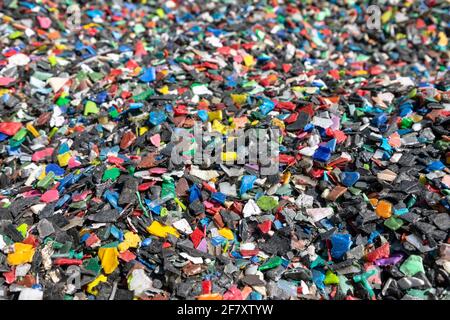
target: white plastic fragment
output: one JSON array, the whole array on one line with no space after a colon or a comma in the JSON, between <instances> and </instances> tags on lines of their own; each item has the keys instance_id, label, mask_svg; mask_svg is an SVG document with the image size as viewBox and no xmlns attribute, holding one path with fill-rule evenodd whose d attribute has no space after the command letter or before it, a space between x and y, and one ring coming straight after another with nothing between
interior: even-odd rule
<instances>
[{"instance_id":1,"label":"white plastic fragment","mask_svg":"<svg viewBox=\"0 0 450 320\"><path fill-rule=\"evenodd\" d=\"M312 217L313 221L316 222L333 215L334 213L333 209L329 207L324 207L326 208L312 208L306 209L306 213L311 217Z\"/></svg>"},{"instance_id":2,"label":"white plastic fragment","mask_svg":"<svg viewBox=\"0 0 450 320\"><path fill-rule=\"evenodd\" d=\"M261 214L261 210L255 202L254 200L250 199L245 205L243 209L243 214L244 218L249 217L253 215L259 215Z\"/></svg>"},{"instance_id":3,"label":"white plastic fragment","mask_svg":"<svg viewBox=\"0 0 450 320\"><path fill-rule=\"evenodd\" d=\"M22 289L19 295L18 300L43 300L43 291L37 289L29 288L26 288Z\"/></svg>"},{"instance_id":4,"label":"white plastic fragment","mask_svg":"<svg viewBox=\"0 0 450 320\"><path fill-rule=\"evenodd\" d=\"M8 65L9 67L16 66L24 66L28 64L31 60L28 56L22 53L18 53L8 58Z\"/></svg>"},{"instance_id":5,"label":"white plastic fragment","mask_svg":"<svg viewBox=\"0 0 450 320\"><path fill-rule=\"evenodd\" d=\"M172 223L173 227L177 229L179 231L186 234L191 234L193 231L191 227L186 219L182 219Z\"/></svg>"}]
</instances>

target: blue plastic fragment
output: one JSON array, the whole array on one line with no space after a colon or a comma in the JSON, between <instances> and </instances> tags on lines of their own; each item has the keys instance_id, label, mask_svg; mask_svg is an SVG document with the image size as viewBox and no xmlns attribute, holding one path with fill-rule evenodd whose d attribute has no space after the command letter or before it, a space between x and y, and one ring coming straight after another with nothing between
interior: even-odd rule
<instances>
[{"instance_id":1,"label":"blue plastic fragment","mask_svg":"<svg viewBox=\"0 0 450 320\"><path fill-rule=\"evenodd\" d=\"M222 204L224 204L226 199L226 195L220 192L213 192L211 195L211 199L212 199Z\"/></svg>"},{"instance_id":2,"label":"blue plastic fragment","mask_svg":"<svg viewBox=\"0 0 450 320\"><path fill-rule=\"evenodd\" d=\"M145 238L141 243L140 247L141 246L142 247L146 247L150 245L152 241L152 239L150 238Z\"/></svg>"},{"instance_id":3,"label":"blue plastic fragment","mask_svg":"<svg viewBox=\"0 0 450 320\"><path fill-rule=\"evenodd\" d=\"M333 258L339 259L340 258L349 250L353 242L352 242L350 234L333 234L330 239L332 244L331 254Z\"/></svg>"},{"instance_id":4,"label":"blue plastic fragment","mask_svg":"<svg viewBox=\"0 0 450 320\"><path fill-rule=\"evenodd\" d=\"M55 206L55 209L59 209L60 208L71 198L70 195L66 194L58 200Z\"/></svg>"},{"instance_id":5,"label":"blue plastic fragment","mask_svg":"<svg viewBox=\"0 0 450 320\"><path fill-rule=\"evenodd\" d=\"M58 165L56 164L50 163L52 164L48 164L45 169L47 175L49 172L53 172L56 176L60 176L64 175L65 171L65 170Z\"/></svg>"},{"instance_id":6,"label":"blue plastic fragment","mask_svg":"<svg viewBox=\"0 0 450 320\"><path fill-rule=\"evenodd\" d=\"M323 146L319 146L317 150L315 152L313 156L313 159L320 162L327 162L331 157L331 150L327 147Z\"/></svg>"},{"instance_id":7,"label":"blue plastic fragment","mask_svg":"<svg viewBox=\"0 0 450 320\"><path fill-rule=\"evenodd\" d=\"M375 230L375 231L372 232L369 237L368 242L369 244L373 243L374 240L379 236L380 236L380 232Z\"/></svg>"},{"instance_id":8,"label":"blue plastic fragment","mask_svg":"<svg viewBox=\"0 0 450 320\"><path fill-rule=\"evenodd\" d=\"M371 123L377 127L381 127L380 126L385 124L386 123L388 119L386 114L385 113L381 113L377 115L372 119Z\"/></svg>"},{"instance_id":9,"label":"blue plastic fragment","mask_svg":"<svg viewBox=\"0 0 450 320\"><path fill-rule=\"evenodd\" d=\"M268 113L274 109L275 105L270 99L265 98L264 97L263 102L259 107L260 111L263 115L267 115Z\"/></svg>"},{"instance_id":10,"label":"blue plastic fragment","mask_svg":"<svg viewBox=\"0 0 450 320\"><path fill-rule=\"evenodd\" d=\"M71 185L72 183L71 181L74 176L71 172L70 174L65 177L61 180L59 181L58 192L60 192L61 193L64 189L65 187Z\"/></svg>"},{"instance_id":11,"label":"blue plastic fragment","mask_svg":"<svg viewBox=\"0 0 450 320\"><path fill-rule=\"evenodd\" d=\"M149 68L145 68L143 74L139 77L139 81L140 80L147 83L156 80L156 72L155 68L151 67Z\"/></svg>"},{"instance_id":12,"label":"blue plastic fragment","mask_svg":"<svg viewBox=\"0 0 450 320\"><path fill-rule=\"evenodd\" d=\"M444 164L440 161L434 161L430 163L429 163L426 168L429 172L434 171L438 171L442 170L446 168Z\"/></svg>"},{"instance_id":13,"label":"blue plastic fragment","mask_svg":"<svg viewBox=\"0 0 450 320\"><path fill-rule=\"evenodd\" d=\"M259 293L255 291L252 291L248 297L247 300L262 300L262 295Z\"/></svg>"},{"instance_id":14,"label":"blue plastic fragment","mask_svg":"<svg viewBox=\"0 0 450 320\"><path fill-rule=\"evenodd\" d=\"M103 198L109 202L116 210L120 211L124 210L118 205L119 194L110 190L106 190L103 195Z\"/></svg>"},{"instance_id":15,"label":"blue plastic fragment","mask_svg":"<svg viewBox=\"0 0 450 320\"><path fill-rule=\"evenodd\" d=\"M167 117L165 113L161 111L151 111L149 117L149 122L155 126L156 126L162 123L166 120Z\"/></svg>"},{"instance_id":16,"label":"blue plastic fragment","mask_svg":"<svg viewBox=\"0 0 450 320\"><path fill-rule=\"evenodd\" d=\"M400 215L398 216L405 214L409 212L408 208L402 208L400 209L394 209L394 214L396 215Z\"/></svg>"},{"instance_id":17,"label":"blue plastic fragment","mask_svg":"<svg viewBox=\"0 0 450 320\"><path fill-rule=\"evenodd\" d=\"M197 113L198 117L204 122L207 122L208 120L208 112L205 110L199 110Z\"/></svg>"},{"instance_id":18,"label":"blue plastic fragment","mask_svg":"<svg viewBox=\"0 0 450 320\"><path fill-rule=\"evenodd\" d=\"M360 175L359 172L355 172L345 171L347 172L342 172L340 175L341 183L347 187L351 187L352 186L360 179Z\"/></svg>"},{"instance_id":19,"label":"blue plastic fragment","mask_svg":"<svg viewBox=\"0 0 450 320\"><path fill-rule=\"evenodd\" d=\"M325 279L325 275L321 272L319 270L313 269L312 272L312 279L314 283L319 289L324 290L325 288L325 286L323 282Z\"/></svg>"},{"instance_id":20,"label":"blue plastic fragment","mask_svg":"<svg viewBox=\"0 0 450 320\"><path fill-rule=\"evenodd\" d=\"M211 243L213 246L217 246L227 242L227 239L221 236L218 236L211 238Z\"/></svg>"},{"instance_id":21,"label":"blue plastic fragment","mask_svg":"<svg viewBox=\"0 0 450 320\"><path fill-rule=\"evenodd\" d=\"M189 197L189 203L192 203L197 200L201 200L201 191L197 185L195 184L194 184L190 187L189 192L190 192Z\"/></svg>"},{"instance_id":22,"label":"blue plastic fragment","mask_svg":"<svg viewBox=\"0 0 450 320\"><path fill-rule=\"evenodd\" d=\"M89 233L84 233L86 234L82 234L84 235L80 237L80 243L83 243L84 242L89 238L91 234Z\"/></svg>"},{"instance_id":23,"label":"blue plastic fragment","mask_svg":"<svg viewBox=\"0 0 450 320\"><path fill-rule=\"evenodd\" d=\"M9 136L3 133L0 133L0 142L1 142L9 138Z\"/></svg>"},{"instance_id":24,"label":"blue plastic fragment","mask_svg":"<svg viewBox=\"0 0 450 320\"><path fill-rule=\"evenodd\" d=\"M257 177L252 175L244 175L241 180L240 193L241 195L246 193L247 191L252 189L255 181L256 181Z\"/></svg>"},{"instance_id":25,"label":"blue plastic fragment","mask_svg":"<svg viewBox=\"0 0 450 320\"><path fill-rule=\"evenodd\" d=\"M337 140L333 138L334 139L329 140L324 146L328 148L332 152L334 152L336 150Z\"/></svg>"},{"instance_id":26,"label":"blue plastic fragment","mask_svg":"<svg viewBox=\"0 0 450 320\"><path fill-rule=\"evenodd\" d=\"M96 9L92 9L94 10L90 10L86 11L86 15L90 17L91 18L101 17L103 15L103 11Z\"/></svg>"},{"instance_id":27,"label":"blue plastic fragment","mask_svg":"<svg viewBox=\"0 0 450 320\"><path fill-rule=\"evenodd\" d=\"M113 237L122 242L124 238L124 234L123 233L120 229L113 225L111 225L110 232Z\"/></svg>"},{"instance_id":28,"label":"blue plastic fragment","mask_svg":"<svg viewBox=\"0 0 450 320\"><path fill-rule=\"evenodd\" d=\"M62 143L59 148L58 150L58 154L63 154L69 151L70 149L67 143Z\"/></svg>"}]
</instances>

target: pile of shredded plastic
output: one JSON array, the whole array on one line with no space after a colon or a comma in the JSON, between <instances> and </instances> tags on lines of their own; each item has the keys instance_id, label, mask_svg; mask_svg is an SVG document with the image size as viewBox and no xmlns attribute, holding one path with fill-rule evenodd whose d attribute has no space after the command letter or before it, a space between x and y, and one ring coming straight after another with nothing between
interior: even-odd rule
<instances>
[{"instance_id":1,"label":"pile of shredded plastic","mask_svg":"<svg viewBox=\"0 0 450 320\"><path fill-rule=\"evenodd\" d=\"M381 1L378 31L367 21L374 17L366 11L373 1L261 1L248 4L236 1L144 1L137 3L98 1L13 1L0 1L0 299L222 299L229 300L302 299L449 299L450 231L450 147L449 7L446 1ZM227 151L223 148L237 130L260 129L279 133L277 155L269 159L276 171L266 175L262 171L266 164L246 158L250 150ZM220 150L198 163L194 161L197 145ZM219 138L192 139L195 125ZM173 161L173 150L184 143L183 162Z\"/></svg>"}]
</instances>

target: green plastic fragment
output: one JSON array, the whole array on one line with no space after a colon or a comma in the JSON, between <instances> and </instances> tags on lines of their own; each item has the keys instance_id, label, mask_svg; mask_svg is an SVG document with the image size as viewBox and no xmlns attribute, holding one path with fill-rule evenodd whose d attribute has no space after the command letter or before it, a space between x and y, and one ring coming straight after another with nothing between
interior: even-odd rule
<instances>
[{"instance_id":1,"label":"green plastic fragment","mask_svg":"<svg viewBox=\"0 0 450 320\"><path fill-rule=\"evenodd\" d=\"M277 207L278 206L278 202L274 197L266 196L261 196L257 201L257 205L264 211L269 211Z\"/></svg>"},{"instance_id":2,"label":"green plastic fragment","mask_svg":"<svg viewBox=\"0 0 450 320\"><path fill-rule=\"evenodd\" d=\"M428 290L411 289L407 291L407 294L411 296L419 298L423 300L427 300L428 298Z\"/></svg>"},{"instance_id":3,"label":"green plastic fragment","mask_svg":"<svg viewBox=\"0 0 450 320\"><path fill-rule=\"evenodd\" d=\"M271 258L259 267L259 271L263 271L275 268L281 265L282 263L282 258L278 256L275 256Z\"/></svg>"},{"instance_id":4,"label":"green plastic fragment","mask_svg":"<svg viewBox=\"0 0 450 320\"><path fill-rule=\"evenodd\" d=\"M13 40L18 38L22 36L25 33L20 31L19 31L15 31L13 32L9 35L9 39Z\"/></svg>"},{"instance_id":5,"label":"green plastic fragment","mask_svg":"<svg viewBox=\"0 0 450 320\"><path fill-rule=\"evenodd\" d=\"M324 281L323 281L325 285L339 284L339 277L330 270L329 269L326 273L326 275Z\"/></svg>"},{"instance_id":6,"label":"green plastic fragment","mask_svg":"<svg viewBox=\"0 0 450 320\"><path fill-rule=\"evenodd\" d=\"M97 276L100 272L102 267L101 266L98 257L94 257L96 258L91 258L83 261L83 267L88 270L95 272L95 273Z\"/></svg>"},{"instance_id":7,"label":"green plastic fragment","mask_svg":"<svg viewBox=\"0 0 450 320\"><path fill-rule=\"evenodd\" d=\"M408 94L408 98L412 98L416 96L417 92L417 89L415 88L411 90Z\"/></svg>"},{"instance_id":8,"label":"green plastic fragment","mask_svg":"<svg viewBox=\"0 0 450 320\"><path fill-rule=\"evenodd\" d=\"M43 189L47 189L53 184L55 176L55 173L52 171L50 171L43 179L37 182L37 187Z\"/></svg>"},{"instance_id":9,"label":"green plastic fragment","mask_svg":"<svg viewBox=\"0 0 450 320\"><path fill-rule=\"evenodd\" d=\"M390 229L394 231L400 228L403 224L404 223L402 219L397 218L393 216L392 215L389 219L385 220L384 225Z\"/></svg>"},{"instance_id":10,"label":"green plastic fragment","mask_svg":"<svg viewBox=\"0 0 450 320\"><path fill-rule=\"evenodd\" d=\"M102 178L102 182L104 182L108 180L115 181L120 175L120 169L118 168L113 167L105 171Z\"/></svg>"},{"instance_id":11,"label":"green plastic fragment","mask_svg":"<svg viewBox=\"0 0 450 320\"><path fill-rule=\"evenodd\" d=\"M174 180L172 177L163 177L163 181L161 191L161 197L164 198L167 196L170 196L171 198L175 198L176 196Z\"/></svg>"},{"instance_id":12,"label":"green plastic fragment","mask_svg":"<svg viewBox=\"0 0 450 320\"><path fill-rule=\"evenodd\" d=\"M311 262L310 269L312 269L319 266L325 266L326 264L326 262L322 257L318 256L317 257L312 263Z\"/></svg>"},{"instance_id":13,"label":"green plastic fragment","mask_svg":"<svg viewBox=\"0 0 450 320\"><path fill-rule=\"evenodd\" d=\"M120 114L119 113L117 109L115 108L111 108L111 111L109 111L109 115L114 119L118 118Z\"/></svg>"},{"instance_id":14,"label":"green plastic fragment","mask_svg":"<svg viewBox=\"0 0 450 320\"><path fill-rule=\"evenodd\" d=\"M101 248L116 248L119 244L119 242L118 241L114 241L114 242L109 243L102 246Z\"/></svg>"},{"instance_id":15,"label":"green plastic fragment","mask_svg":"<svg viewBox=\"0 0 450 320\"><path fill-rule=\"evenodd\" d=\"M102 73L96 72L90 72L88 75L90 79L94 82L97 82L103 79L104 75Z\"/></svg>"},{"instance_id":16,"label":"green plastic fragment","mask_svg":"<svg viewBox=\"0 0 450 320\"><path fill-rule=\"evenodd\" d=\"M134 31L137 34L144 32L145 32L146 28L141 24L137 24L136 26L135 24Z\"/></svg>"},{"instance_id":17,"label":"green plastic fragment","mask_svg":"<svg viewBox=\"0 0 450 320\"><path fill-rule=\"evenodd\" d=\"M87 201L86 199L81 201L75 202L73 202L69 204L69 208L76 209L82 209L87 208Z\"/></svg>"},{"instance_id":18,"label":"green plastic fragment","mask_svg":"<svg viewBox=\"0 0 450 320\"><path fill-rule=\"evenodd\" d=\"M349 187L348 190L350 192L354 195L358 195L361 194L362 190L354 187Z\"/></svg>"},{"instance_id":19,"label":"green plastic fragment","mask_svg":"<svg viewBox=\"0 0 450 320\"><path fill-rule=\"evenodd\" d=\"M403 118L401 121L400 128L404 129L409 128L411 128L414 122L411 118Z\"/></svg>"},{"instance_id":20,"label":"green plastic fragment","mask_svg":"<svg viewBox=\"0 0 450 320\"><path fill-rule=\"evenodd\" d=\"M408 209L409 209L416 203L417 199L418 198L414 195L410 195L412 196L408 199L406 204Z\"/></svg>"},{"instance_id":21,"label":"green plastic fragment","mask_svg":"<svg viewBox=\"0 0 450 320\"><path fill-rule=\"evenodd\" d=\"M93 113L95 114L99 113L99 110L96 103L92 101L89 100L88 102L87 100L84 111L84 116L86 116Z\"/></svg>"},{"instance_id":22,"label":"green plastic fragment","mask_svg":"<svg viewBox=\"0 0 450 320\"><path fill-rule=\"evenodd\" d=\"M140 206L140 208L144 211L144 215L147 217L149 217L149 214L146 208L142 202L139 191L138 192L137 190L136 195L138 199L138 202Z\"/></svg>"},{"instance_id":23,"label":"green plastic fragment","mask_svg":"<svg viewBox=\"0 0 450 320\"><path fill-rule=\"evenodd\" d=\"M406 259L400 267L400 271L406 275L409 276L413 276L418 273L421 272L425 272L424 268L423 263L422 257L421 257L417 255L411 255Z\"/></svg>"},{"instance_id":24,"label":"green plastic fragment","mask_svg":"<svg viewBox=\"0 0 450 320\"><path fill-rule=\"evenodd\" d=\"M155 93L154 89L151 88L141 93L134 96L133 97L133 98L136 102L141 101L143 101L154 95Z\"/></svg>"},{"instance_id":25,"label":"green plastic fragment","mask_svg":"<svg viewBox=\"0 0 450 320\"><path fill-rule=\"evenodd\" d=\"M15 229L20 232L23 237L25 238L27 233L28 227L29 226L25 223L24 223L20 225Z\"/></svg>"},{"instance_id":26,"label":"green plastic fragment","mask_svg":"<svg viewBox=\"0 0 450 320\"><path fill-rule=\"evenodd\" d=\"M56 104L59 106L64 106L68 104L69 104L70 100L68 97L63 97L61 96L57 99Z\"/></svg>"},{"instance_id":27,"label":"green plastic fragment","mask_svg":"<svg viewBox=\"0 0 450 320\"><path fill-rule=\"evenodd\" d=\"M28 131L26 128L21 128L13 137L12 139L18 141L25 139L26 136Z\"/></svg>"},{"instance_id":28,"label":"green plastic fragment","mask_svg":"<svg viewBox=\"0 0 450 320\"><path fill-rule=\"evenodd\" d=\"M368 280L367 279L376 274L376 271L377 270L373 269L359 275L355 275L352 280L356 283L360 282L369 294L370 299L371 298L375 296L375 294Z\"/></svg>"},{"instance_id":29,"label":"green plastic fragment","mask_svg":"<svg viewBox=\"0 0 450 320\"><path fill-rule=\"evenodd\" d=\"M26 139L25 137L19 140L11 139L9 141L9 145L13 148L15 148L21 145Z\"/></svg>"}]
</instances>

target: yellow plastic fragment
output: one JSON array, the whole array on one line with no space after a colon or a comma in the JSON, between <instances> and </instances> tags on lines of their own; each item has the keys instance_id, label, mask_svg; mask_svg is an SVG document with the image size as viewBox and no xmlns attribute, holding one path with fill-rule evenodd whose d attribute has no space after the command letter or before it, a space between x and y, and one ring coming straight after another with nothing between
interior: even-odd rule
<instances>
[{"instance_id":1,"label":"yellow plastic fragment","mask_svg":"<svg viewBox=\"0 0 450 320\"><path fill-rule=\"evenodd\" d=\"M223 118L223 114L221 110L216 110L218 111L214 111L208 112L208 117L209 121L219 120L220 122Z\"/></svg>"},{"instance_id":2,"label":"yellow plastic fragment","mask_svg":"<svg viewBox=\"0 0 450 320\"><path fill-rule=\"evenodd\" d=\"M388 22L392 17L393 15L393 11L391 10L387 10L389 11L384 12L381 17L381 22L384 24Z\"/></svg>"},{"instance_id":3,"label":"yellow plastic fragment","mask_svg":"<svg viewBox=\"0 0 450 320\"><path fill-rule=\"evenodd\" d=\"M228 228L221 228L223 229L219 229L218 233L222 236L228 240L233 240L234 238L233 232Z\"/></svg>"},{"instance_id":4,"label":"yellow plastic fragment","mask_svg":"<svg viewBox=\"0 0 450 320\"><path fill-rule=\"evenodd\" d=\"M116 247L108 248L104 247L99 249L98 253L99 259L100 257L102 267L105 273L108 274L112 273L117 267L119 263L118 259L119 253Z\"/></svg>"},{"instance_id":5,"label":"yellow plastic fragment","mask_svg":"<svg viewBox=\"0 0 450 320\"><path fill-rule=\"evenodd\" d=\"M178 238L180 235L176 229L170 226L167 226L163 225L157 221L153 221L151 225L147 227L147 231L152 235L159 237L166 238L169 234L173 235Z\"/></svg>"},{"instance_id":6,"label":"yellow plastic fragment","mask_svg":"<svg viewBox=\"0 0 450 320\"><path fill-rule=\"evenodd\" d=\"M51 66L55 66L57 63L56 56L54 55L50 55L48 58L49 62Z\"/></svg>"},{"instance_id":7,"label":"yellow plastic fragment","mask_svg":"<svg viewBox=\"0 0 450 320\"><path fill-rule=\"evenodd\" d=\"M253 56L249 55L246 55L244 58L244 62L245 66L250 67L254 65L255 64L255 60L254 60Z\"/></svg>"},{"instance_id":8,"label":"yellow plastic fragment","mask_svg":"<svg viewBox=\"0 0 450 320\"><path fill-rule=\"evenodd\" d=\"M169 94L169 90L170 91L168 86L167 85L162 87L158 89L157 90L157 91L164 95L165 95Z\"/></svg>"},{"instance_id":9,"label":"yellow plastic fragment","mask_svg":"<svg viewBox=\"0 0 450 320\"><path fill-rule=\"evenodd\" d=\"M218 120L214 120L212 126L211 125L212 130L216 131L222 134L226 134L228 132L228 128L220 122Z\"/></svg>"},{"instance_id":10,"label":"yellow plastic fragment","mask_svg":"<svg viewBox=\"0 0 450 320\"><path fill-rule=\"evenodd\" d=\"M28 122L26 125L26 129L36 138L40 136L40 134L32 124L32 122Z\"/></svg>"},{"instance_id":11,"label":"yellow plastic fragment","mask_svg":"<svg viewBox=\"0 0 450 320\"><path fill-rule=\"evenodd\" d=\"M162 8L158 8L156 11L156 13L160 18L164 18L165 17L165 13L163 9Z\"/></svg>"},{"instance_id":12,"label":"yellow plastic fragment","mask_svg":"<svg viewBox=\"0 0 450 320\"><path fill-rule=\"evenodd\" d=\"M60 166L62 167L67 166L69 161L71 157L72 156L70 152L66 152L63 154L57 155L57 159Z\"/></svg>"},{"instance_id":13,"label":"yellow plastic fragment","mask_svg":"<svg viewBox=\"0 0 450 320\"><path fill-rule=\"evenodd\" d=\"M94 290L95 287L101 282L105 282L107 281L107 277L104 275L102 274L100 275L87 285L87 292L91 294L96 295L98 294L98 290Z\"/></svg>"},{"instance_id":14,"label":"yellow plastic fragment","mask_svg":"<svg viewBox=\"0 0 450 320\"><path fill-rule=\"evenodd\" d=\"M272 119L272 124L279 127L279 128L284 129L285 129L285 125L284 122L279 119L275 118Z\"/></svg>"},{"instance_id":15,"label":"yellow plastic fragment","mask_svg":"<svg viewBox=\"0 0 450 320\"><path fill-rule=\"evenodd\" d=\"M226 162L229 161L235 161L237 158L237 153L235 152L222 152L221 155L221 159Z\"/></svg>"},{"instance_id":16,"label":"yellow plastic fragment","mask_svg":"<svg viewBox=\"0 0 450 320\"><path fill-rule=\"evenodd\" d=\"M18 242L14 244L14 251L13 253L9 253L7 257L7 261L9 265L18 265L32 262L35 251L35 250L32 245L28 244L24 244L22 243Z\"/></svg>"},{"instance_id":17,"label":"yellow plastic fragment","mask_svg":"<svg viewBox=\"0 0 450 320\"><path fill-rule=\"evenodd\" d=\"M233 102L237 104L238 105L242 105L246 103L247 99L247 95L245 94L231 94L230 97L232 98Z\"/></svg>"},{"instance_id":18,"label":"yellow plastic fragment","mask_svg":"<svg viewBox=\"0 0 450 320\"><path fill-rule=\"evenodd\" d=\"M46 169L45 171L46 165L44 164L40 166L42 167L42 169L40 174L37 179L40 181L46 177Z\"/></svg>"},{"instance_id":19,"label":"yellow plastic fragment","mask_svg":"<svg viewBox=\"0 0 450 320\"><path fill-rule=\"evenodd\" d=\"M181 208L184 212L185 211L187 207L177 198L175 196L174 200Z\"/></svg>"},{"instance_id":20,"label":"yellow plastic fragment","mask_svg":"<svg viewBox=\"0 0 450 320\"><path fill-rule=\"evenodd\" d=\"M119 252L121 252L121 253L129 249L130 248L137 248L141 240L139 236L136 234L130 231L128 231L124 236L124 241L119 244L118 247Z\"/></svg>"},{"instance_id":21,"label":"yellow plastic fragment","mask_svg":"<svg viewBox=\"0 0 450 320\"><path fill-rule=\"evenodd\" d=\"M26 223L24 223L22 224L16 228L22 235L25 238L27 234L28 226Z\"/></svg>"},{"instance_id":22,"label":"yellow plastic fragment","mask_svg":"<svg viewBox=\"0 0 450 320\"><path fill-rule=\"evenodd\" d=\"M442 32L439 32L438 36L439 38L438 45L442 47L446 47L448 44L448 39L445 33L441 31Z\"/></svg>"},{"instance_id":23,"label":"yellow plastic fragment","mask_svg":"<svg viewBox=\"0 0 450 320\"><path fill-rule=\"evenodd\" d=\"M149 130L148 127L144 126L145 127L140 127L139 130L139 135L141 136L143 135Z\"/></svg>"}]
</instances>

